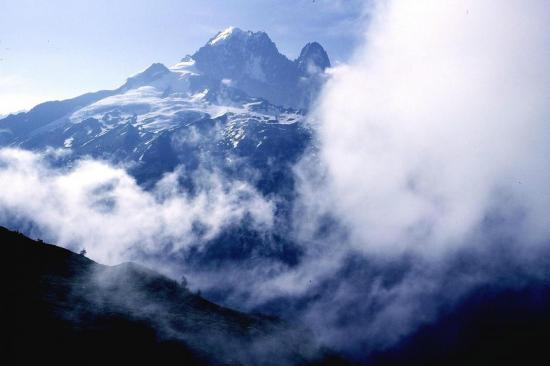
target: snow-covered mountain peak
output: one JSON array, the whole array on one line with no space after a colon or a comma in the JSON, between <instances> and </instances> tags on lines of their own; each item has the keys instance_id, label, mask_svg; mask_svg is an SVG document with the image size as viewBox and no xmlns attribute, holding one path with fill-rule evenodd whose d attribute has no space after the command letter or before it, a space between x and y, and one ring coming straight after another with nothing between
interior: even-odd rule
<instances>
[{"instance_id":1,"label":"snow-covered mountain peak","mask_svg":"<svg viewBox=\"0 0 550 366\"><path fill-rule=\"evenodd\" d=\"M250 31L245 31L237 27L231 26L217 33L214 37L209 40L205 46L213 46L218 47L223 46L229 43L237 43L245 47L247 43L253 44L256 43L267 43L274 46L274 44L266 33L261 31L256 32Z\"/></svg>"},{"instance_id":2,"label":"snow-covered mountain peak","mask_svg":"<svg viewBox=\"0 0 550 366\"><path fill-rule=\"evenodd\" d=\"M263 98L277 105L296 108L307 108L319 86L309 80L310 76L322 73L326 67L330 66L330 62L323 48L317 43L308 44L303 51L299 59L292 61L279 52L275 44L265 32L245 31L235 27L230 27L218 33L189 58L194 61L193 66L196 71L212 79L221 80L251 96Z\"/></svg>"},{"instance_id":3,"label":"snow-covered mountain peak","mask_svg":"<svg viewBox=\"0 0 550 366\"><path fill-rule=\"evenodd\" d=\"M233 156L252 157L263 167L277 155L285 161L291 161L309 138L307 126L301 122L305 117L305 110L319 89L322 79L301 72L297 61L292 61L280 53L266 33L245 31L233 26L219 33L194 54L169 67L157 62L129 78L120 88L87 94L65 101L44 103L27 112L0 120L0 130L7 131L0 135L0 146L8 145L40 150L49 147L72 150L71 159L76 159L80 156L92 156L130 164L137 178L141 180L155 179L180 164L191 168L204 153L210 156L217 165L233 171L233 165L226 167L227 157ZM303 53L301 60L313 60L317 64L324 65L315 61L324 51L320 45L308 47L309 51ZM189 141L188 135L196 136Z\"/></svg>"},{"instance_id":4,"label":"snow-covered mountain peak","mask_svg":"<svg viewBox=\"0 0 550 366\"><path fill-rule=\"evenodd\" d=\"M129 78L130 79L147 79L149 80L157 78L161 76L169 71L168 68L161 63L153 63L153 64L143 71Z\"/></svg>"},{"instance_id":5,"label":"snow-covered mountain peak","mask_svg":"<svg viewBox=\"0 0 550 366\"><path fill-rule=\"evenodd\" d=\"M154 63L143 71L127 79L126 83L124 84L122 88L127 90L139 87L145 85L149 85L154 82L164 77L171 72L169 69L161 63Z\"/></svg>"},{"instance_id":6,"label":"snow-covered mountain peak","mask_svg":"<svg viewBox=\"0 0 550 366\"><path fill-rule=\"evenodd\" d=\"M239 28L232 26L231 26L222 31L218 32L218 34L209 40L208 45L212 45L219 44L231 37L235 36L238 37L242 37L248 35L249 35L253 32L248 31L247 33Z\"/></svg>"}]
</instances>

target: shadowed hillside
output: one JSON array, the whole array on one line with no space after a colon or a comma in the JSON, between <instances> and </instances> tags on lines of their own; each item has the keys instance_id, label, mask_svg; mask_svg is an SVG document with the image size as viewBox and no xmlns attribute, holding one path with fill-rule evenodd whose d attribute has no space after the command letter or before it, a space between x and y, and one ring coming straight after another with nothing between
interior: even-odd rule
<instances>
[{"instance_id":1,"label":"shadowed hillside","mask_svg":"<svg viewBox=\"0 0 550 366\"><path fill-rule=\"evenodd\" d=\"M127 263L111 267L98 264L83 256L59 247L32 240L20 234L0 228L3 301L1 307L2 321L1 364L24 364L36 358L63 363L94 364L107 361L154 361L157 365L169 360L179 360L181 364L298 364L311 362L314 351L309 332L290 329L283 322L263 316L249 315L218 306L189 291L174 281L133 263Z\"/></svg>"},{"instance_id":2,"label":"shadowed hillside","mask_svg":"<svg viewBox=\"0 0 550 366\"><path fill-rule=\"evenodd\" d=\"M153 362L163 364L176 361L186 365L325 365L348 364L340 358L315 346L311 333L304 329L293 329L282 321L259 315L246 314L216 305L189 291L176 282L144 267L131 263L114 266L105 266L63 248L37 241L0 227L2 281L3 299L1 306L2 324L0 362L4 364L27 364L36 359L64 364L96 364L102 362ZM458 305L449 309L435 322L424 326L398 344L376 354L371 354L360 363L371 365L384 365L492 364L510 361L535 361L544 355L550 320L550 286L541 282L515 288L480 287Z\"/></svg>"}]
</instances>

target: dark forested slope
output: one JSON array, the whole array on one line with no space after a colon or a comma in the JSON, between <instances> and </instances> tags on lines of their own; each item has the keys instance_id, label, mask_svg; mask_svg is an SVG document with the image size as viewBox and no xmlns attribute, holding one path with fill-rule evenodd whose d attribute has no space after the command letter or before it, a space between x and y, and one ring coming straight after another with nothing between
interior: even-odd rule
<instances>
[{"instance_id":1,"label":"dark forested slope","mask_svg":"<svg viewBox=\"0 0 550 366\"><path fill-rule=\"evenodd\" d=\"M293 330L282 322L263 316L245 314L216 305L191 292L176 282L157 273L132 263L110 266L101 265L83 256L59 247L32 240L18 233L0 227L2 300L1 305L1 364L25 364L36 359L46 362L53 361L57 364L93 364L118 361L131 362L154 361L157 365L172 360L182 364L297 364L311 362L314 351L309 333L303 330Z\"/></svg>"}]
</instances>

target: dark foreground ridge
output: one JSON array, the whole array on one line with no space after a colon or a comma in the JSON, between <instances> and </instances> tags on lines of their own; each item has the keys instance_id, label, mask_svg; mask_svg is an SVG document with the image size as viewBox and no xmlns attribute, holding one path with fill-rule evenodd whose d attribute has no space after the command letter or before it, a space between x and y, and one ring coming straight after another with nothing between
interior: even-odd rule
<instances>
[{"instance_id":1,"label":"dark foreground ridge","mask_svg":"<svg viewBox=\"0 0 550 366\"><path fill-rule=\"evenodd\" d=\"M1 322L0 365L30 364L37 360L43 363L91 365L119 362L140 364L146 362L162 365L175 362L184 365L340 365L348 364L338 357L316 347L311 333L266 316L246 314L216 305L191 292L173 280L133 263L105 266L63 248L30 239L21 234L0 227L1 273L2 302L0 306ZM446 312L435 322L424 326L392 347L364 358L358 355L360 363L368 365L449 365L536 364L547 357L548 331L550 327L550 285L544 281L531 279L526 283L511 286L479 288L458 305Z\"/></svg>"},{"instance_id":2,"label":"dark foreground ridge","mask_svg":"<svg viewBox=\"0 0 550 366\"><path fill-rule=\"evenodd\" d=\"M216 305L191 292L176 282L157 273L132 263L110 266L101 265L83 256L62 248L29 239L23 235L0 227L2 283L0 365L26 364L39 359L41 363L66 364L85 364L147 362L161 365L170 362L186 365L312 364L316 351L309 332L302 329L292 329L282 321L259 315L245 314Z\"/></svg>"}]
</instances>

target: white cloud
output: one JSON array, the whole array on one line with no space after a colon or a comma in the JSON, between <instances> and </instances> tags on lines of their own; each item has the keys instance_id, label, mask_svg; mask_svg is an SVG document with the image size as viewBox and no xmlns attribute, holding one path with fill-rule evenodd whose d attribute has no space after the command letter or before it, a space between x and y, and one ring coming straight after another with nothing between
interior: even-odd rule
<instances>
[{"instance_id":1,"label":"white cloud","mask_svg":"<svg viewBox=\"0 0 550 366\"><path fill-rule=\"evenodd\" d=\"M543 2L447 1L383 1L371 10L372 21L362 46L351 63L335 68L312 116L319 145L296 166L299 196L293 220L297 232L292 233L306 252L299 265L290 268L264 262L252 269L245 267L204 277L200 287L223 283L233 289L230 304L252 308L280 299L299 298L298 318L306 322L324 342L339 349L363 352L390 345L410 333L418 325L434 319L442 308L451 305L477 286L495 281L512 282L520 276L537 276L536 259L547 247L550 230L550 171L547 167L550 154L549 53L550 35L545 23L550 6ZM458 254L472 261L464 268L455 262ZM285 307L285 315L293 310Z\"/></svg>"},{"instance_id":2,"label":"white cloud","mask_svg":"<svg viewBox=\"0 0 550 366\"><path fill-rule=\"evenodd\" d=\"M214 173L203 172L195 175L198 192L192 196L185 193L178 184L179 171L166 175L151 192L143 190L125 170L100 161L84 160L76 162L73 167L66 169L57 168L48 161L56 157L50 153L41 154L28 151L4 148L0 150L0 179L2 186L0 193L0 215L4 221L15 217L34 223L43 239L52 241L74 249L85 247L92 258L104 263L116 264L121 261L132 260L136 254L162 255L167 258L174 251L208 240L229 225L237 223L249 214L258 229L269 229L272 224L272 203L263 199L251 186L239 181L227 182ZM200 224L200 232L193 229Z\"/></svg>"},{"instance_id":3,"label":"white cloud","mask_svg":"<svg viewBox=\"0 0 550 366\"><path fill-rule=\"evenodd\" d=\"M362 45L350 63L333 69L312 118L319 146L296 167L301 198L295 216L296 229L308 256L302 265L271 281L262 283L263 294L311 294L310 289L332 277L334 287L307 307L302 316L331 346L364 351L396 342L420 324L433 319L442 306L448 306L481 283L504 282L536 274L541 265L535 261L550 249L550 143L550 29L548 25L550 3L543 1L505 1L488 0L454 1L423 0L419 1L380 1L370 10L371 21ZM468 266L457 265L458 254L468 257ZM327 216L337 219L337 225L327 225Z\"/></svg>"},{"instance_id":4,"label":"white cloud","mask_svg":"<svg viewBox=\"0 0 550 366\"><path fill-rule=\"evenodd\" d=\"M550 6L545 2L452 1L446 2L425 0L416 2L397 1L379 2L363 48L356 55L352 63L334 70L332 79L325 89L316 113L319 120L320 157L327 170L328 192L338 216L350 226L354 244L365 252L392 254L412 250L428 253L445 252L448 246L463 245L469 235L476 233L494 210L519 210L525 219L517 221L517 228L526 242L540 241L550 233L550 171L548 167L550 132L550 73L546 70L550 60L550 37L547 22Z\"/></svg>"}]
</instances>

